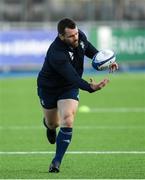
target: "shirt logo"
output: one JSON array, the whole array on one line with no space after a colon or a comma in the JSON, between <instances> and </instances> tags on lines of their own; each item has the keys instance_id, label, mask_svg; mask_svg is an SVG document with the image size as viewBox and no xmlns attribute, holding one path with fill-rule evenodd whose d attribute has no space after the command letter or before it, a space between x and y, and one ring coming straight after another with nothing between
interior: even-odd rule
<instances>
[{"instance_id":1,"label":"shirt logo","mask_svg":"<svg viewBox=\"0 0 145 180\"><path fill-rule=\"evenodd\" d=\"M74 58L74 56L73 52L69 52L69 53L71 60L72 62Z\"/></svg>"},{"instance_id":2,"label":"shirt logo","mask_svg":"<svg viewBox=\"0 0 145 180\"><path fill-rule=\"evenodd\" d=\"M80 45L83 50L85 46L85 45L83 41L80 41Z\"/></svg>"}]
</instances>

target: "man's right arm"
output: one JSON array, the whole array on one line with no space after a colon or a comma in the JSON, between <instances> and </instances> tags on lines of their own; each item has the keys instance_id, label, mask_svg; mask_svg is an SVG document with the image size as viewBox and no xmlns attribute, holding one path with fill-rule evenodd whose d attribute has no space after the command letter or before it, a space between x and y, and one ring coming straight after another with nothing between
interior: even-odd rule
<instances>
[{"instance_id":1,"label":"man's right arm","mask_svg":"<svg viewBox=\"0 0 145 180\"><path fill-rule=\"evenodd\" d=\"M75 85L76 87L89 92L91 93L101 89L103 87L107 84L107 83L106 79L104 82L104 80L97 84L94 82L89 83L83 79L81 78L80 77L76 71L73 67L67 60L67 59L64 58L62 61L62 59L58 60L54 60L54 62L52 59L51 63L52 67L64 78L69 82Z\"/></svg>"}]
</instances>

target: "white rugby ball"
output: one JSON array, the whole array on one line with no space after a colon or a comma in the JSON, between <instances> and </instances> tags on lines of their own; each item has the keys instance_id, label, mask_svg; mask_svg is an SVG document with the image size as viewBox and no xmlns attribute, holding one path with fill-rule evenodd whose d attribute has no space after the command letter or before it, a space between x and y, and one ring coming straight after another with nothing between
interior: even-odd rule
<instances>
[{"instance_id":1,"label":"white rugby ball","mask_svg":"<svg viewBox=\"0 0 145 180\"><path fill-rule=\"evenodd\" d=\"M105 70L109 68L109 66L115 62L116 58L114 51L109 49L103 49L105 50L101 50L93 57L92 62L92 64L93 68L94 68L99 71Z\"/></svg>"}]
</instances>

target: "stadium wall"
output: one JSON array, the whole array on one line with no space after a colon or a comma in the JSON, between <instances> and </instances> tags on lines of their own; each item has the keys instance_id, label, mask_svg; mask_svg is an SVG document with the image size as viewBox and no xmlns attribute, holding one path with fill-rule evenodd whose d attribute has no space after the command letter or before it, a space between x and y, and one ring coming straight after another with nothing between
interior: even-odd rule
<instances>
[{"instance_id":1,"label":"stadium wall","mask_svg":"<svg viewBox=\"0 0 145 180\"><path fill-rule=\"evenodd\" d=\"M0 72L19 71L38 71L42 65L45 57L45 54L49 46L54 39L57 34L56 29L52 24L51 28L45 27L38 28L34 27L32 28L28 28L22 27L21 29L17 27L13 28L1 29L0 36ZM101 25L96 27L92 22L92 26L81 25L81 29L83 29L87 35L89 39L94 45L97 49L110 48L116 52L117 60L119 63L122 70L124 69L135 68L145 69L145 32L143 28L129 27L130 28L107 26ZM92 69L90 61L85 61L85 67L87 70Z\"/></svg>"}]
</instances>

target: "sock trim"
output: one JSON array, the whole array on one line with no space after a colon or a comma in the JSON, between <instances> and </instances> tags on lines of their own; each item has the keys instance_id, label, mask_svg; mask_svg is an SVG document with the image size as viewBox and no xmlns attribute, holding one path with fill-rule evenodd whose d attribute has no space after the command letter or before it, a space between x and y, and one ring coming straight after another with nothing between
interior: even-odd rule
<instances>
[{"instance_id":1,"label":"sock trim","mask_svg":"<svg viewBox=\"0 0 145 180\"><path fill-rule=\"evenodd\" d=\"M72 135L72 131L70 132L64 132L61 128L60 131L62 134L71 135Z\"/></svg>"}]
</instances>

